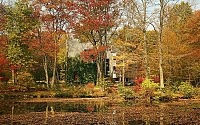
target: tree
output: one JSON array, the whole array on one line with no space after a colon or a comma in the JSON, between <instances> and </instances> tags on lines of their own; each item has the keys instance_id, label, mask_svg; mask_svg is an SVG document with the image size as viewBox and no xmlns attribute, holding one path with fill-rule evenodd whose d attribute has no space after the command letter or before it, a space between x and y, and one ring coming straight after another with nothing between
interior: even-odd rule
<instances>
[{"instance_id":1,"label":"tree","mask_svg":"<svg viewBox=\"0 0 200 125\"><path fill-rule=\"evenodd\" d=\"M36 59L37 63L39 63L43 64L43 67L45 75L47 87L49 87L49 66L51 61L50 60L54 57L54 53L55 43L54 45L52 41L51 41L53 38L52 33L47 32L49 31L43 31L42 33L41 29L37 29L31 42L30 45L29 45L32 52L35 56L35 61Z\"/></svg>"},{"instance_id":2,"label":"tree","mask_svg":"<svg viewBox=\"0 0 200 125\"><path fill-rule=\"evenodd\" d=\"M99 53L105 52L108 47L106 46L99 46L98 49L94 48L88 49L81 52L80 55L81 59L85 62L93 62L97 61Z\"/></svg>"},{"instance_id":3,"label":"tree","mask_svg":"<svg viewBox=\"0 0 200 125\"><path fill-rule=\"evenodd\" d=\"M200 16L200 10L195 11L190 17L190 18L187 19L185 27L185 32L184 32L186 36L186 40L190 43L188 44L197 44L196 47L199 47L200 45L199 43L200 39L200 32L199 28L200 20L199 22Z\"/></svg>"},{"instance_id":4,"label":"tree","mask_svg":"<svg viewBox=\"0 0 200 125\"><path fill-rule=\"evenodd\" d=\"M65 30L67 29L69 18L68 6L70 3L71 2L60 0L56 1L52 0L45 0L47 1L41 0L35 0L33 3L33 5L35 9L38 13L40 15L38 15L41 20L42 24L41 30L42 32L44 31L50 33L51 33L52 38L51 41L54 45L54 48L52 48L54 54L54 58L53 63L54 61L53 68L52 84L52 87L57 80L56 75L57 66L58 60L57 62L58 49L58 45L60 40L66 35L66 31ZM46 78L47 80L47 64L45 61L45 66ZM46 58L45 56L44 58Z\"/></svg>"},{"instance_id":5,"label":"tree","mask_svg":"<svg viewBox=\"0 0 200 125\"><path fill-rule=\"evenodd\" d=\"M68 78L67 78L69 82L77 82L83 84L91 82L94 83L96 82L96 64L92 62L85 62L78 57L70 57L68 60Z\"/></svg>"},{"instance_id":6,"label":"tree","mask_svg":"<svg viewBox=\"0 0 200 125\"><path fill-rule=\"evenodd\" d=\"M165 24L163 28L163 39L162 43L163 61L163 67L165 71L165 73L164 74L169 82L173 82L179 80L183 80L185 76L183 77L184 72L187 72L184 70L186 62L184 59L187 55L190 55L189 47L187 41L184 39L186 39L186 35L184 35L184 33L186 29L184 28L188 19L190 18L192 11L191 6L187 3L181 2L180 4L176 4L173 6L168 8L168 11L165 11L167 16Z\"/></svg>"},{"instance_id":7,"label":"tree","mask_svg":"<svg viewBox=\"0 0 200 125\"><path fill-rule=\"evenodd\" d=\"M0 4L0 47L1 45L0 51L1 55L0 53L0 67L1 71L4 67L5 64L6 66L7 61L5 53L6 48L7 38L5 34L5 27L7 26L5 26L7 18L6 20L6 9L5 4L4 6L1 2Z\"/></svg>"},{"instance_id":8,"label":"tree","mask_svg":"<svg viewBox=\"0 0 200 125\"><path fill-rule=\"evenodd\" d=\"M30 51L28 49L28 44L30 36L30 32L37 27L38 21L34 16L33 14L33 10L29 5L27 1L17 1L14 6L10 6L7 11L7 17L6 30L8 37L8 41L7 56L11 66L12 74L12 80L14 84L15 82L15 72L17 67L22 67L19 69L22 69L29 66L29 64L33 63L33 60L32 60Z\"/></svg>"},{"instance_id":9,"label":"tree","mask_svg":"<svg viewBox=\"0 0 200 125\"><path fill-rule=\"evenodd\" d=\"M3 30L5 29L6 19L6 9L5 4L4 6L1 2L0 4L0 32L1 30L0 34L2 34Z\"/></svg>"},{"instance_id":10,"label":"tree","mask_svg":"<svg viewBox=\"0 0 200 125\"><path fill-rule=\"evenodd\" d=\"M188 3L184 2L179 3L181 4L175 4L174 6L170 7L169 8L167 20L167 27L168 27L178 35L179 33L179 37L182 37L181 34L183 28L185 24L187 19L191 16L192 12L192 10L191 5L187 2Z\"/></svg>"},{"instance_id":11,"label":"tree","mask_svg":"<svg viewBox=\"0 0 200 125\"><path fill-rule=\"evenodd\" d=\"M143 33L143 39L141 39L143 44L143 55L145 70L145 76L147 79L150 78L150 70L149 63L148 46L147 48L149 40L147 38L147 30L151 22L151 19L154 13L148 14L149 12L148 10L150 6L151 8L152 2L148 0L134 1L136 0L125 0L124 3L124 11L126 18L126 23L128 23L128 25L133 26L140 29Z\"/></svg>"},{"instance_id":12,"label":"tree","mask_svg":"<svg viewBox=\"0 0 200 125\"><path fill-rule=\"evenodd\" d=\"M113 35L113 28L116 27L116 20L118 16L118 11L116 7L117 2L114 0L96 0L98 1L92 0L75 0L74 3L75 14L76 16L73 22L73 28L76 39L77 38L82 42L90 42L97 51L101 46L106 46ZM104 71L103 64L103 58L105 55L105 53L98 53L98 57L96 61L97 67L97 85L100 80L102 80Z\"/></svg>"},{"instance_id":13,"label":"tree","mask_svg":"<svg viewBox=\"0 0 200 125\"><path fill-rule=\"evenodd\" d=\"M200 64L200 54L199 56L200 50L200 29L199 31L200 25L200 11L198 10L191 14L190 18L187 18L187 20L184 26L183 33L184 38L183 38L186 43L187 46L188 44L188 54L185 55L183 59L186 65L183 66L184 70L185 68L185 72L186 72L184 77L189 79L187 80L191 82L191 81L196 82L194 81L198 80L200 68L199 66ZM197 84L198 82L194 83Z\"/></svg>"},{"instance_id":14,"label":"tree","mask_svg":"<svg viewBox=\"0 0 200 125\"><path fill-rule=\"evenodd\" d=\"M125 79L125 77L129 76L129 78L134 76L136 72L134 71L136 71L135 67L140 68L142 67L138 65L142 63L142 57L141 59L142 51L143 49L141 43L142 45L143 34L141 30L137 28L133 28L128 26L124 26L124 28L118 31L117 37L114 39L112 40L114 41L113 44L114 46L117 50L117 54L116 58L118 70L119 69L121 70L117 72L120 72L122 76L122 82L124 85ZM141 73L137 72L138 75ZM127 73L130 72L132 73ZM141 74L143 74L142 72Z\"/></svg>"}]
</instances>

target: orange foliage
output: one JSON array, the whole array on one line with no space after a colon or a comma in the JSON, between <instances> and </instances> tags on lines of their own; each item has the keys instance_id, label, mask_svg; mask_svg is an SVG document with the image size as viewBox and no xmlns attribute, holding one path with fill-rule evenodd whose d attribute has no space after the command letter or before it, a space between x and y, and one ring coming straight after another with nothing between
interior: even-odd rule
<instances>
[{"instance_id":1,"label":"orange foliage","mask_svg":"<svg viewBox=\"0 0 200 125\"><path fill-rule=\"evenodd\" d=\"M55 49L58 49L56 45L55 45L53 41L54 39L53 34L51 32L47 32L48 31L44 32L41 32L40 36L38 33L38 36L34 39L33 40L29 45L31 49L35 51L38 55L46 55L53 56L53 52L55 52Z\"/></svg>"},{"instance_id":2,"label":"orange foliage","mask_svg":"<svg viewBox=\"0 0 200 125\"><path fill-rule=\"evenodd\" d=\"M199 31L200 25L200 10L196 11L195 11L192 17L187 21L186 28L186 32L188 35L187 34L188 38L188 39L191 43L196 42L200 42L200 29Z\"/></svg>"},{"instance_id":3,"label":"orange foliage","mask_svg":"<svg viewBox=\"0 0 200 125\"><path fill-rule=\"evenodd\" d=\"M193 15L192 14L191 18L189 18L186 24L186 28L185 31L186 29L185 33L187 42L190 44L192 54L190 56L197 58L200 58L200 29L199 31L200 25L200 10L196 11L195 11Z\"/></svg>"},{"instance_id":4,"label":"orange foliage","mask_svg":"<svg viewBox=\"0 0 200 125\"><path fill-rule=\"evenodd\" d=\"M1 54L0 55L0 72L7 67L8 63L8 61L5 55Z\"/></svg>"},{"instance_id":5,"label":"orange foliage","mask_svg":"<svg viewBox=\"0 0 200 125\"><path fill-rule=\"evenodd\" d=\"M86 50L85 50L82 52L81 52L80 56L83 61L86 62L92 62L96 61L99 53L104 52L106 51L107 47L108 46L101 46L97 49L94 49L94 48Z\"/></svg>"},{"instance_id":6,"label":"orange foliage","mask_svg":"<svg viewBox=\"0 0 200 125\"><path fill-rule=\"evenodd\" d=\"M86 86L86 88L91 89L93 89L95 85L93 84L95 83L88 83Z\"/></svg>"}]
</instances>

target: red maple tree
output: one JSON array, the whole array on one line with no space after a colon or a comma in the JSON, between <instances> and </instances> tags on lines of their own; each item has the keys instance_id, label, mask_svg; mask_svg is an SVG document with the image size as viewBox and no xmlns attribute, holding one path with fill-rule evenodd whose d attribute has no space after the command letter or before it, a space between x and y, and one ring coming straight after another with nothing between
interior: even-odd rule
<instances>
[{"instance_id":1,"label":"red maple tree","mask_svg":"<svg viewBox=\"0 0 200 125\"><path fill-rule=\"evenodd\" d=\"M106 46L101 46L97 49L93 48L82 51L80 55L81 59L85 62L95 62L97 60L99 53L105 52L108 47Z\"/></svg>"}]
</instances>

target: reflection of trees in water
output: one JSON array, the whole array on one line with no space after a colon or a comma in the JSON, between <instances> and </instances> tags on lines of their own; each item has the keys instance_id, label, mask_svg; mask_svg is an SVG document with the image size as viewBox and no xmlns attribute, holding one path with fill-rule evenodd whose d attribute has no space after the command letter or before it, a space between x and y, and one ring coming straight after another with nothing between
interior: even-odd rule
<instances>
[{"instance_id":1,"label":"reflection of trees in water","mask_svg":"<svg viewBox=\"0 0 200 125\"><path fill-rule=\"evenodd\" d=\"M48 105L46 108L45 116L45 120L44 124L47 124L48 116Z\"/></svg>"},{"instance_id":2,"label":"reflection of trees in water","mask_svg":"<svg viewBox=\"0 0 200 125\"><path fill-rule=\"evenodd\" d=\"M160 125L164 125L164 106L162 104L158 107L160 107Z\"/></svg>"},{"instance_id":3,"label":"reflection of trees in water","mask_svg":"<svg viewBox=\"0 0 200 125\"><path fill-rule=\"evenodd\" d=\"M49 115L50 115L52 116L50 117L54 117L54 110L53 106L50 106L50 111L49 110L49 106L47 104L45 114L45 120L44 124L47 124ZM50 112L50 114L48 113Z\"/></svg>"},{"instance_id":4,"label":"reflection of trees in water","mask_svg":"<svg viewBox=\"0 0 200 125\"><path fill-rule=\"evenodd\" d=\"M14 106L12 106L11 117L11 125L13 125L13 121L14 113Z\"/></svg>"},{"instance_id":5,"label":"reflection of trees in water","mask_svg":"<svg viewBox=\"0 0 200 125\"><path fill-rule=\"evenodd\" d=\"M75 103L55 103L51 102L47 103L19 103L17 102L6 106L9 106L9 108L6 108L7 112L6 114L0 114L0 124L26 124L40 122L40 124L53 124L56 122L66 124L69 122L75 123L79 123L83 122L89 125L88 121L93 124L97 124L124 125L135 125L139 124L150 125L164 125L170 123L174 124L183 123L183 124L188 123L192 123L196 124L199 120L199 116L198 109L193 108L195 105L183 105L179 106L175 105L160 104L155 106L153 105L143 106L131 104L125 106L121 106L117 104L113 104L100 102L96 103L95 102ZM196 105L200 103L195 103ZM185 118L187 115L187 119ZM58 120L60 121L55 121Z\"/></svg>"}]
</instances>

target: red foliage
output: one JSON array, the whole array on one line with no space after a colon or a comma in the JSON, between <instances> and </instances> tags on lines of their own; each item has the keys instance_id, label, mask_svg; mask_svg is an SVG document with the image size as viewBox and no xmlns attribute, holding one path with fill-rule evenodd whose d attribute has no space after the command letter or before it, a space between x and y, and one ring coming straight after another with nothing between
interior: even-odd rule
<instances>
[{"instance_id":1,"label":"red foliage","mask_svg":"<svg viewBox=\"0 0 200 125\"><path fill-rule=\"evenodd\" d=\"M0 51L4 51L5 53L6 46L6 42L7 44L8 38L4 35L0 35Z\"/></svg>"},{"instance_id":2,"label":"red foliage","mask_svg":"<svg viewBox=\"0 0 200 125\"><path fill-rule=\"evenodd\" d=\"M21 67L18 65L11 65L10 68L12 70L16 70Z\"/></svg>"},{"instance_id":3,"label":"red foliage","mask_svg":"<svg viewBox=\"0 0 200 125\"><path fill-rule=\"evenodd\" d=\"M108 46L101 46L97 49L93 49L95 48L85 50L82 52L81 52L80 56L83 61L86 62L92 62L96 61L99 53L104 52L106 51L107 47Z\"/></svg>"},{"instance_id":4,"label":"red foliage","mask_svg":"<svg viewBox=\"0 0 200 125\"><path fill-rule=\"evenodd\" d=\"M151 78L153 82L158 83L160 83L160 77L159 76L155 76Z\"/></svg>"},{"instance_id":5,"label":"red foliage","mask_svg":"<svg viewBox=\"0 0 200 125\"><path fill-rule=\"evenodd\" d=\"M93 105L88 105L86 108L88 112L91 112L95 110L93 109L95 109Z\"/></svg>"},{"instance_id":6,"label":"red foliage","mask_svg":"<svg viewBox=\"0 0 200 125\"><path fill-rule=\"evenodd\" d=\"M136 77L134 81L137 85L140 85L145 79L146 78L140 77Z\"/></svg>"},{"instance_id":7,"label":"red foliage","mask_svg":"<svg viewBox=\"0 0 200 125\"><path fill-rule=\"evenodd\" d=\"M73 2L73 12L75 12L74 16L74 20L71 24L75 32L76 35L77 33L77 36L81 36L79 34L83 35L81 34L89 33L89 35L93 34L95 32L101 34L101 36L104 35L102 32L108 30L115 25L115 20L117 16L116 8L113 7L114 0L78 0ZM92 37L94 37L96 36L92 35ZM90 38L89 40L91 40Z\"/></svg>"},{"instance_id":8,"label":"red foliage","mask_svg":"<svg viewBox=\"0 0 200 125\"><path fill-rule=\"evenodd\" d=\"M84 51L80 53L80 56L84 62L92 62L96 60L98 55L98 54L97 50L93 49L87 49L89 50L84 50Z\"/></svg>"},{"instance_id":9,"label":"red foliage","mask_svg":"<svg viewBox=\"0 0 200 125\"><path fill-rule=\"evenodd\" d=\"M8 65L8 61L5 55L1 54L0 55L0 72L2 72Z\"/></svg>"},{"instance_id":10,"label":"red foliage","mask_svg":"<svg viewBox=\"0 0 200 125\"><path fill-rule=\"evenodd\" d=\"M0 77L0 82L8 82L9 80L9 78L7 77Z\"/></svg>"},{"instance_id":11,"label":"red foliage","mask_svg":"<svg viewBox=\"0 0 200 125\"><path fill-rule=\"evenodd\" d=\"M54 38L52 33L50 32L46 32L48 31L44 32L38 33L36 37L34 37L36 38L32 40L32 43L31 41L29 45L30 49L31 49L36 53L39 55L46 55L53 56L53 51L54 53L56 49L58 49L56 45L54 44L53 39Z\"/></svg>"},{"instance_id":12,"label":"red foliage","mask_svg":"<svg viewBox=\"0 0 200 125\"><path fill-rule=\"evenodd\" d=\"M91 89L93 89L95 85L94 83L89 83L91 82L87 83L86 88Z\"/></svg>"},{"instance_id":13,"label":"red foliage","mask_svg":"<svg viewBox=\"0 0 200 125\"><path fill-rule=\"evenodd\" d=\"M141 85L142 83L145 79L142 77L136 77L134 81L136 84L133 88L135 92L139 92L141 90L142 86Z\"/></svg>"}]
</instances>

